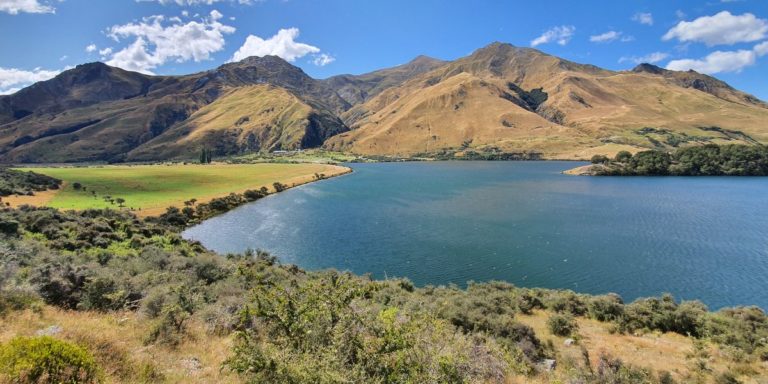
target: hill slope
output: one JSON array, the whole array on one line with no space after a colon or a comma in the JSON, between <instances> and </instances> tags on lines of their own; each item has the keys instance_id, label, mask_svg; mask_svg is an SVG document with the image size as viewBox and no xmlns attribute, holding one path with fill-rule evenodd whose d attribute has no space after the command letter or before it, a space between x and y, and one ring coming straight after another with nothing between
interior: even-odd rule
<instances>
[{"instance_id":1,"label":"hill slope","mask_svg":"<svg viewBox=\"0 0 768 384\"><path fill-rule=\"evenodd\" d=\"M632 71L616 72L567 61L532 49L515 47L508 44L494 43L465 57L414 77L399 86L390 88L344 113L343 118L353 131L338 135L325 143L328 148L366 154L409 155L438 152L446 149L515 152L539 152L549 158L587 158L595 153L613 153L623 149L634 151L646 148L679 146L688 143L728 142L743 143L768 142L768 106L754 97L743 93L714 78L693 72L674 72L645 64Z\"/></svg>"},{"instance_id":2,"label":"hill slope","mask_svg":"<svg viewBox=\"0 0 768 384\"><path fill-rule=\"evenodd\" d=\"M214 147L216 156L262 149L289 149L304 146L318 146L327 138L348 128L335 115L349 108L349 104L328 87L274 55L226 64L212 71L177 77L155 77L125 71L99 63L86 64L65 72L53 79L38 83L15 94L0 98L0 156L4 162L63 162L113 160L152 160L191 156L205 146ZM233 121L210 118L221 107L224 112L235 99L243 107L279 110L289 104L301 105L302 112L261 118L246 126L235 124L240 117L251 117L248 113L236 116ZM272 100L281 101L274 105L264 105ZM252 129L257 123L260 128L257 132ZM220 142L221 137L234 137ZM255 93L251 86L260 87ZM215 135L200 134L204 131ZM200 118L207 113L208 118Z\"/></svg>"}]
</instances>

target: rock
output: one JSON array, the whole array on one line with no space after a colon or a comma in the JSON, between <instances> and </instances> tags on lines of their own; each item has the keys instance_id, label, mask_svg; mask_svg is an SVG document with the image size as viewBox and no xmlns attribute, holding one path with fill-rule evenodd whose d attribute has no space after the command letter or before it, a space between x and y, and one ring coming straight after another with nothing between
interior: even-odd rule
<instances>
[{"instance_id":1,"label":"rock","mask_svg":"<svg viewBox=\"0 0 768 384\"><path fill-rule=\"evenodd\" d=\"M195 357L185 358L180 360L182 366L186 371L187 375L194 375L198 373L202 369L202 365L199 359Z\"/></svg>"},{"instance_id":2,"label":"rock","mask_svg":"<svg viewBox=\"0 0 768 384\"><path fill-rule=\"evenodd\" d=\"M547 371L548 372L554 371L557 365L556 360L552 359L544 359L540 364L543 370Z\"/></svg>"},{"instance_id":3,"label":"rock","mask_svg":"<svg viewBox=\"0 0 768 384\"><path fill-rule=\"evenodd\" d=\"M55 335L59 333L63 330L60 326L56 325L53 325L41 330L36 331L36 335L39 336L51 336Z\"/></svg>"},{"instance_id":4,"label":"rock","mask_svg":"<svg viewBox=\"0 0 768 384\"><path fill-rule=\"evenodd\" d=\"M564 343L565 346L570 346L574 344L575 342L575 340L571 338L569 338L565 340Z\"/></svg>"}]
</instances>

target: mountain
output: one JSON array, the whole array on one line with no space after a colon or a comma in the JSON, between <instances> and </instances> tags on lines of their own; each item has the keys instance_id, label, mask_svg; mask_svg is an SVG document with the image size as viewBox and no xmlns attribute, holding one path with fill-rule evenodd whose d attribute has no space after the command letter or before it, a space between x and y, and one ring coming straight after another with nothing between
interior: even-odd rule
<instances>
[{"instance_id":1,"label":"mountain","mask_svg":"<svg viewBox=\"0 0 768 384\"><path fill-rule=\"evenodd\" d=\"M545 158L586 159L595 154L612 154L622 150L664 149L708 143L768 143L768 105L712 77L693 72L671 71L644 63L629 71L612 71L555 57L533 49L496 42L452 62L420 56L405 64L360 75L341 75L322 80L313 79L300 69L275 56L252 57L205 72L182 76L149 76L95 63L85 64L7 96L0 96L0 162L141 161L196 158L202 147L210 149L218 156L260 151L317 147L370 155L399 155L438 154L459 156L470 151L485 153L535 153Z\"/></svg>"},{"instance_id":2,"label":"mountain","mask_svg":"<svg viewBox=\"0 0 768 384\"><path fill-rule=\"evenodd\" d=\"M361 75L342 75L334 76L323 81L349 103L353 105L362 103L377 95L388 88L399 85L408 80L423 73L430 71L444 64L444 61L421 55L407 63L396 67L379 70Z\"/></svg>"},{"instance_id":3,"label":"mountain","mask_svg":"<svg viewBox=\"0 0 768 384\"><path fill-rule=\"evenodd\" d=\"M768 106L757 98L738 91L717 79L693 72L675 72L644 64L630 71L612 71L572 62L531 49L500 43L494 43L465 57L417 75L351 108L341 116L352 130L334 137L325 143L326 148L367 154L403 156L444 151L537 152L547 158L584 159L596 154L612 154L622 150L636 151L648 148L662 148L703 143L739 142L744 143L768 143Z\"/></svg>"},{"instance_id":4,"label":"mountain","mask_svg":"<svg viewBox=\"0 0 768 384\"><path fill-rule=\"evenodd\" d=\"M217 156L262 150L289 149L320 145L329 137L348 129L337 115L349 108L349 104L323 83L309 77L300 69L275 56L248 58L240 62L226 64L207 72L184 76L148 76L111 67L101 63L85 64L64 72L53 79L35 84L12 95L0 97L0 155L5 162L51 162L153 160L173 158L194 158L202 147L213 149Z\"/></svg>"}]
</instances>

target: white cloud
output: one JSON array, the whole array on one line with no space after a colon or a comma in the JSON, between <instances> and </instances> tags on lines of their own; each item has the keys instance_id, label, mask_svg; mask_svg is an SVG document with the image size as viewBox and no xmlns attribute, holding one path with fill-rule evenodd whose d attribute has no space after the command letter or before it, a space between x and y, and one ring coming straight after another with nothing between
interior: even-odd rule
<instances>
[{"instance_id":1,"label":"white cloud","mask_svg":"<svg viewBox=\"0 0 768 384\"><path fill-rule=\"evenodd\" d=\"M240 4L246 5L250 5L255 1L251 0L135 0L138 2L155 2L159 3L163 5L175 4L181 6L207 5L213 5L214 3L227 1L232 2L236 2Z\"/></svg>"},{"instance_id":2,"label":"white cloud","mask_svg":"<svg viewBox=\"0 0 768 384\"><path fill-rule=\"evenodd\" d=\"M333 62L336 60L335 57L325 53L321 53L323 54L316 55L313 61L314 64L318 66L324 66Z\"/></svg>"},{"instance_id":3,"label":"white cloud","mask_svg":"<svg viewBox=\"0 0 768 384\"><path fill-rule=\"evenodd\" d=\"M652 26L654 23L653 15L650 13L635 13L637 14L633 15L632 20L644 25L647 25Z\"/></svg>"},{"instance_id":4,"label":"white cloud","mask_svg":"<svg viewBox=\"0 0 768 384\"><path fill-rule=\"evenodd\" d=\"M0 0L0 12L5 12L14 15L21 13L55 13L55 9L54 7L36 0Z\"/></svg>"},{"instance_id":5,"label":"white cloud","mask_svg":"<svg viewBox=\"0 0 768 384\"><path fill-rule=\"evenodd\" d=\"M622 37L622 32L613 31L609 31L602 34L590 36L590 42L603 43L611 42L617 40Z\"/></svg>"},{"instance_id":6,"label":"white cloud","mask_svg":"<svg viewBox=\"0 0 768 384\"><path fill-rule=\"evenodd\" d=\"M104 59L108 57L113 53L113 48L111 47L110 47L103 49L99 50L99 55Z\"/></svg>"},{"instance_id":7,"label":"white cloud","mask_svg":"<svg viewBox=\"0 0 768 384\"><path fill-rule=\"evenodd\" d=\"M298 28L289 28L287 29L280 29L277 34L265 40L255 35L249 35L246 39L245 43L233 54L232 61L239 61L251 56L258 56L273 55L278 56L287 61L292 62L299 58L309 54L319 53L320 49L314 46L294 41L299 36L300 32Z\"/></svg>"},{"instance_id":8,"label":"white cloud","mask_svg":"<svg viewBox=\"0 0 768 384\"><path fill-rule=\"evenodd\" d=\"M91 53L96 51L98 49L96 45L94 44L88 44L90 45L86 46L85 50L87 53Z\"/></svg>"},{"instance_id":9,"label":"white cloud","mask_svg":"<svg viewBox=\"0 0 768 384\"><path fill-rule=\"evenodd\" d=\"M64 56L61 56L59 60L62 61L64 61L68 59L68 56L66 55L62 55Z\"/></svg>"},{"instance_id":10,"label":"white cloud","mask_svg":"<svg viewBox=\"0 0 768 384\"><path fill-rule=\"evenodd\" d=\"M768 40L764 42L759 44L754 47L754 49L755 53L759 56L763 56L768 55Z\"/></svg>"},{"instance_id":11,"label":"white cloud","mask_svg":"<svg viewBox=\"0 0 768 384\"><path fill-rule=\"evenodd\" d=\"M638 57L636 56L627 56L619 58L619 63L628 62L632 62L636 64L647 63L653 64L661 61L669 57L669 53L659 52L654 52L647 55Z\"/></svg>"},{"instance_id":12,"label":"white cloud","mask_svg":"<svg viewBox=\"0 0 768 384\"><path fill-rule=\"evenodd\" d=\"M717 51L713 52L701 59L683 59L670 61L667 65L667 69L682 71L692 69L698 72L708 74L713 74L725 72L739 72L744 68L755 64L757 54L751 50L739 50L737 51Z\"/></svg>"},{"instance_id":13,"label":"white cloud","mask_svg":"<svg viewBox=\"0 0 768 384\"><path fill-rule=\"evenodd\" d=\"M33 83L50 79L57 75L62 71L58 70L45 70L40 68L36 68L30 71L13 68L4 68L0 67L0 94L7 94L14 93L20 89Z\"/></svg>"},{"instance_id":14,"label":"white cloud","mask_svg":"<svg viewBox=\"0 0 768 384\"><path fill-rule=\"evenodd\" d=\"M208 60L211 54L222 50L225 45L224 35L234 33L236 28L218 22L224 16L214 9L206 20L198 21L191 21L185 24L171 20L168 24L164 16L152 16L143 18L141 22L113 26L106 33L118 43L122 38L135 38L134 42L122 49L113 53L104 50L103 56L112 54L107 64L130 70L151 74L153 69L171 60L178 62Z\"/></svg>"},{"instance_id":15,"label":"white cloud","mask_svg":"<svg viewBox=\"0 0 768 384\"><path fill-rule=\"evenodd\" d=\"M689 22L683 20L666 33L662 39L666 41L676 39L682 42L704 42L707 46L722 45L729 45L740 43L758 41L768 36L768 21L764 19L758 19L755 15L748 13L741 15L733 15L727 11L723 11L712 16L701 17Z\"/></svg>"},{"instance_id":16,"label":"white cloud","mask_svg":"<svg viewBox=\"0 0 768 384\"><path fill-rule=\"evenodd\" d=\"M535 47L539 45L548 43L555 42L560 45L566 45L571 39L575 32L575 26L557 26L543 33L542 35L531 41L531 46Z\"/></svg>"}]
</instances>

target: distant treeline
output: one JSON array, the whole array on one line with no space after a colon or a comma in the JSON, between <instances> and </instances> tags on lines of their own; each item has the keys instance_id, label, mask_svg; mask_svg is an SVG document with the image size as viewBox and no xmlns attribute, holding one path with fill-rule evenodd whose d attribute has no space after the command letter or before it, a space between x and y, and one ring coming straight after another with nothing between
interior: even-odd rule
<instances>
[{"instance_id":1,"label":"distant treeline","mask_svg":"<svg viewBox=\"0 0 768 384\"><path fill-rule=\"evenodd\" d=\"M605 165L595 170L595 175L651 175L662 176L666 175L681 176L764 176L768 175L768 147L760 145L721 145L710 144L706 145L682 148L670 153L665 151L657 150L652 150L640 152L633 155L626 151L619 152L613 159L598 154L592 158L592 163Z\"/></svg>"}]
</instances>

